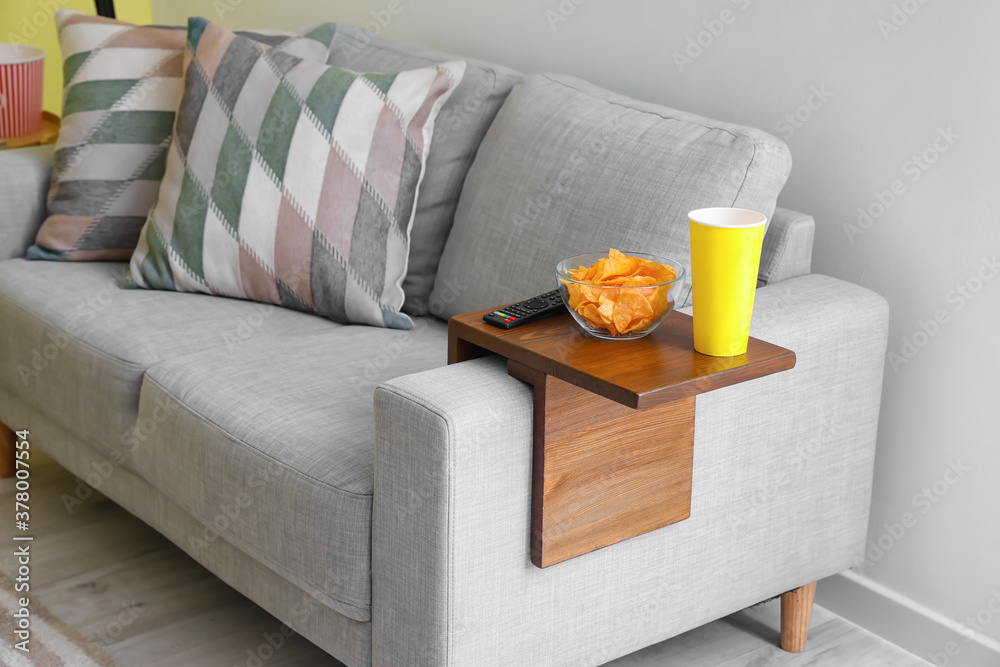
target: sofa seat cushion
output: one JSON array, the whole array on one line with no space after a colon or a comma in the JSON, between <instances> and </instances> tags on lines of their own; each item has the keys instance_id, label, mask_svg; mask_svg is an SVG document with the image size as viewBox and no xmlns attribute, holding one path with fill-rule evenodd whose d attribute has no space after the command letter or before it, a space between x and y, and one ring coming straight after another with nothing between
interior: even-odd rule
<instances>
[{"instance_id":1,"label":"sofa seat cushion","mask_svg":"<svg viewBox=\"0 0 1000 667\"><path fill-rule=\"evenodd\" d=\"M340 326L317 317L269 305L199 295L119 289L116 280L128 269L125 263L49 263L17 259L0 262L0 382L7 390L116 462L129 467L132 451L145 435L135 428L142 376L148 367L163 360L209 349L220 358L226 358L245 340L291 331L333 330Z\"/></svg>"},{"instance_id":2,"label":"sofa seat cushion","mask_svg":"<svg viewBox=\"0 0 1000 667\"><path fill-rule=\"evenodd\" d=\"M249 340L225 358L211 351L165 361L150 368L143 385L139 419L158 422L147 443L135 451L135 467L148 481L205 525L180 545L195 556L222 538L334 609L358 621L370 620L370 544L373 484L374 432L373 393L382 381L446 364L447 326L441 321L419 318L410 332L353 326L281 339L280 346L269 340Z\"/></svg>"},{"instance_id":3,"label":"sofa seat cushion","mask_svg":"<svg viewBox=\"0 0 1000 667\"><path fill-rule=\"evenodd\" d=\"M511 91L482 143L464 185L451 234L442 257L432 298L446 305L438 315L445 317L522 299L555 288L554 268L561 259L589 252L606 252L609 248L660 255L675 259L690 269L688 212L699 208L722 206L755 209L769 218L792 165L786 144L765 132L635 100L568 76L537 74L526 77ZM678 299L683 306L689 303L689 288Z\"/></svg>"}]
</instances>

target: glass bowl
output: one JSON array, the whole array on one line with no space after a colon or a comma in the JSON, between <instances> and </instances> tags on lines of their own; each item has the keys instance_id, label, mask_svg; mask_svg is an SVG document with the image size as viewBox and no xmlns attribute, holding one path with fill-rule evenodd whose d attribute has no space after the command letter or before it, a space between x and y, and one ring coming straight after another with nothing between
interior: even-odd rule
<instances>
[{"instance_id":1,"label":"glass bowl","mask_svg":"<svg viewBox=\"0 0 1000 667\"><path fill-rule=\"evenodd\" d=\"M675 260L645 253L623 251L623 255L656 262L673 269L677 276L671 281L638 286L612 286L577 280L569 273L582 267L588 267L610 256L608 252L589 253L568 258L558 263L556 270L557 282L564 302L575 321L589 334L600 339L615 340L629 340L641 338L652 332L674 308L685 281L686 273L684 266Z\"/></svg>"}]
</instances>

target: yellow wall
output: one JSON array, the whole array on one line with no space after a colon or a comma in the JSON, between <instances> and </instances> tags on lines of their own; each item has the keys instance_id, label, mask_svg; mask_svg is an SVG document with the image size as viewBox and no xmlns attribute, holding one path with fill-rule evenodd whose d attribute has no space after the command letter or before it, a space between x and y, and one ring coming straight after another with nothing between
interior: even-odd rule
<instances>
[{"instance_id":1,"label":"yellow wall","mask_svg":"<svg viewBox=\"0 0 1000 667\"><path fill-rule=\"evenodd\" d=\"M91 14L95 13L95 3L91 0L1 0L0 5L0 41L26 43L46 49L44 108L57 114L61 114L62 84L62 62L53 15L55 10L63 8L76 10ZM151 0L114 0L117 18L124 21L140 24L151 24Z\"/></svg>"}]
</instances>

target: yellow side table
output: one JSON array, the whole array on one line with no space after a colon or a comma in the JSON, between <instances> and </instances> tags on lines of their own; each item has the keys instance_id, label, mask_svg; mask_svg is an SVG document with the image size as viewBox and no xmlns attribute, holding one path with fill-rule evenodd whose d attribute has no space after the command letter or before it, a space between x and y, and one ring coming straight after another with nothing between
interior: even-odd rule
<instances>
[{"instance_id":1,"label":"yellow side table","mask_svg":"<svg viewBox=\"0 0 1000 667\"><path fill-rule=\"evenodd\" d=\"M60 125L60 117L48 111L43 111L43 119L42 128L39 132L29 135L19 137L7 138L0 138L0 149L20 148L50 144L55 142L58 136Z\"/></svg>"}]
</instances>

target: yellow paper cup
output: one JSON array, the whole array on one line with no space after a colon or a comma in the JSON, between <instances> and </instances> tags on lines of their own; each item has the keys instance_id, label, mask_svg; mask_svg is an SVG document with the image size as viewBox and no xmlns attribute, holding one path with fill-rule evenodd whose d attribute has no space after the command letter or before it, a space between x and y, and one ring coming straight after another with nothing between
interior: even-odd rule
<instances>
[{"instance_id":1,"label":"yellow paper cup","mask_svg":"<svg viewBox=\"0 0 1000 667\"><path fill-rule=\"evenodd\" d=\"M694 342L695 350L706 355L724 357L745 354L747 347L762 245L767 219L764 215L747 209L725 208L705 208L689 212L690 228Z\"/></svg>"}]
</instances>

